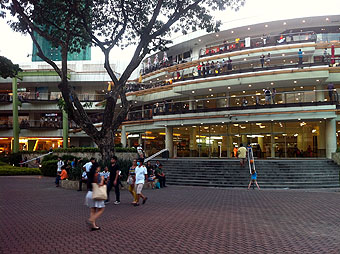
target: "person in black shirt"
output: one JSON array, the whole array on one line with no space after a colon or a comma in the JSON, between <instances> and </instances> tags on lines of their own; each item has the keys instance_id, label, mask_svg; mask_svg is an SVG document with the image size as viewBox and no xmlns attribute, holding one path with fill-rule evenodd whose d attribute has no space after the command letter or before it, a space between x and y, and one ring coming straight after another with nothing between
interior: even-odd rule
<instances>
[{"instance_id":1,"label":"person in black shirt","mask_svg":"<svg viewBox=\"0 0 340 254\"><path fill-rule=\"evenodd\" d=\"M108 203L109 201L109 193L114 185L116 197L116 201L113 203L116 205L120 204L120 191L119 187L121 183L120 182L120 172L119 168L117 164L117 157L115 156L111 158L109 169L110 173L110 175L108 179L107 189L107 193L108 199L104 202Z\"/></svg>"}]
</instances>

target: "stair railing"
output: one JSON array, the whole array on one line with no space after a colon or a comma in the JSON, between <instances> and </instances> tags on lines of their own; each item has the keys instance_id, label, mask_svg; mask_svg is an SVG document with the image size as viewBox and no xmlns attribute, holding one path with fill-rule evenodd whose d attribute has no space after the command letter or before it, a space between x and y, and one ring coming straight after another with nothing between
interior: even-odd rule
<instances>
[{"instance_id":1,"label":"stair railing","mask_svg":"<svg viewBox=\"0 0 340 254\"><path fill-rule=\"evenodd\" d=\"M250 174L252 174L252 170L256 171L254 170L256 170L255 167L255 163L253 154L253 150L252 147L247 147L247 154L248 160L249 170Z\"/></svg>"},{"instance_id":2,"label":"stair railing","mask_svg":"<svg viewBox=\"0 0 340 254\"><path fill-rule=\"evenodd\" d=\"M167 151L168 151L170 150L166 148L164 149L163 149L156 153L150 156L144 160L144 164L145 163L151 160L161 154Z\"/></svg>"}]
</instances>

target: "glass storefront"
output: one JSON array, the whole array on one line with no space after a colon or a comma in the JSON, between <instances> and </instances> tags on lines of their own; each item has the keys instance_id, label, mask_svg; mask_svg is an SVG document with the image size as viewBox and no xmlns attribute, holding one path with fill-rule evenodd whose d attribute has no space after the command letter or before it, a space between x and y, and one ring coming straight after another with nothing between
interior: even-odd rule
<instances>
[{"instance_id":1,"label":"glass storefront","mask_svg":"<svg viewBox=\"0 0 340 254\"><path fill-rule=\"evenodd\" d=\"M190 126L173 127L173 135L174 157L195 157L218 158L234 157L234 148L238 148L242 142L245 146L249 143L252 145L255 157L260 158L267 158L274 157L278 158L313 157L325 157L326 152L325 135L325 121L294 121L282 122L278 121L224 124L225 123L207 125L201 124ZM144 149L148 155L154 154L165 147L165 136L164 129L150 131L130 139L129 142L131 146L137 146L139 140L142 136ZM338 137L338 143L340 143L340 137Z\"/></svg>"}]
</instances>

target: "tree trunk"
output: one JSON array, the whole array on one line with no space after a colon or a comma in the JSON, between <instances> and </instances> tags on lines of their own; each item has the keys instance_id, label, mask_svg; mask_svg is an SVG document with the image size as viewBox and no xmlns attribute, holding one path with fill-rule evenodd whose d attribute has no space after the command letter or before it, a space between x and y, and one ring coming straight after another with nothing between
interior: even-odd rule
<instances>
[{"instance_id":1,"label":"tree trunk","mask_svg":"<svg viewBox=\"0 0 340 254\"><path fill-rule=\"evenodd\" d=\"M109 163L110 160L113 155L114 157L114 134L112 131L108 131L108 133L103 137L102 137L98 140L94 140L98 146L99 149L102 156L102 161L105 163Z\"/></svg>"}]
</instances>

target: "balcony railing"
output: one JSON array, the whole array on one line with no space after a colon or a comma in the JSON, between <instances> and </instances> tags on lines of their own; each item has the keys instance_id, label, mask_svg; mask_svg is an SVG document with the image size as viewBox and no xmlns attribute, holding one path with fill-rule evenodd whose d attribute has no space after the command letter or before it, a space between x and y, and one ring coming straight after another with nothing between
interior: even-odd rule
<instances>
[{"instance_id":1,"label":"balcony railing","mask_svg":"<svg viewBox=\"0 0 340 254\"><path fill-rule=\"evenodd\" d=\"M128 91L133 92L169 85L175 82L191 80L201 78L201 79L210 77L226 75L248 73L252 73L262 71L286 69L306 68L320 66L328 66L330 63L330 58L326 57L325 58L319 57L319 61L313 62L306 62L308 57L314 56L311 54L303 54L303 63L299 65L297 54L289 55L266 58L265 59L262 66L260 59L254 59L248 60L245 58L242 60L232 62L228 65L227 61L221 62L213 62L215 63L210 62L208 67L202 67L200 73L196 67L192 67L172 74L171 81L162 81L150 83L134 84L129 84ZM340 62L339 58L336 62Z\"/></svg>"},{"instance_id":2,"label":"balcony railing","mask_svg":"<svg viewBox=\"0 0 340 254\"><path fill-rule=\"evenodd\" d=\"M282 45L296 43L316 42L317 36L315 32L311 31L307 31L305 32L301 32L281 34L272 34L254 37L250 37L250 43L248 47L247 43L245 38L240 39L235 37L232 41L224 39L219 42L212 44L200 49L200 58L208 56L218 55L219 54L238 51L248 49L262 48L262 47ZM144 75L164 68L176 65L187 62L183 60L179 62L161 61L156 64L152 64L148 67L142 69L142 75ZM144 64L147 66L147 63Z\"/></svg>"},{"instance_id":3,"label":"balcony railing","mask_svg":"<svg viewBox=\"0 0 340 254\"><path fill-rule=\"evenodd\" d=\"M162 115L176 114L193 113L210 112L232 110L239 110L283 107L296 106L321 105L328 105L330 104L339 105L339 95L335 88L334 90L320 90L298 91L281 92L277 93L271 93L270 96L266 96L263 92L254 94L234 95L222 97L215 97L203 98L192 100L188 100L169 102L156 103L151 106L144 106L147 107L144 111L140 110L134 110L129 112L127 119L127 121L142 120L146 120L151 119L155 116Z\"/></svg>"},{"instance_id":4,"label":"balcony railing","mask_svg":"<svg viewBox=\"0 0 340 254\"><path fill-rule=\"evenodd\" d=\"M45 101L57 101L62 97L60 92L41 93L37 92L19 92L18 95L20 101L24 102ZM104 94L78 94L77 96L81 102L95 102L104 100L106 95Z\"/></svg>"}]
</instances>

